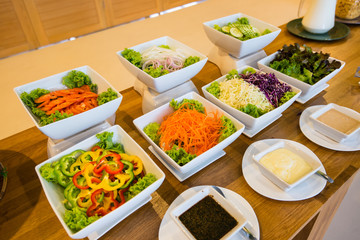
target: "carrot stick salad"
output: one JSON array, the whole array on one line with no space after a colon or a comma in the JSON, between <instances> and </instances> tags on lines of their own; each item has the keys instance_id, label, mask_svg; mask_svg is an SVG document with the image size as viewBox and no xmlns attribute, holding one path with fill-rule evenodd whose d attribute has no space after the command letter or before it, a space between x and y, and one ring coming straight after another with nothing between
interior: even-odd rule
<instances>
[{"instance_id":1,"label":"carrot stick salad","mask_svg":"<svg viewBox=\"0 0 360 240\"><path fill-rule=\"evenodd\" d=\"M144 132L169 156L178 164L182 166L189 162L196 157L216 145L223 140L238 130L236 128L229 118L222 116L217 112L207 112L204 106L199 101L190 99L185 99L179 103L173 99L170 103L170 106L174 109L173 113L165 117L162 123L153 122L149 124L144 128Z\"/></svg>"},{"instance_id":2,"label":"carrot stick salad","mask_svg":"<svg viewBox=\"0 0 360 240\"><path fill-rule=\"evenodd\" d=\"M84 112L117 98L117 93L110 88L103 93L97 94L97 85L92 83L90 77L84 73L80 71L73 70L68 73L68 75L64 76L61 83L69 89L64 89L50 92L49 90L39 88L32 90L30 93L24 92L19 96L25 105L29 107L34 115L39 118L39 124L43 126L62 119Z\"/></svg>"}]
</instances>

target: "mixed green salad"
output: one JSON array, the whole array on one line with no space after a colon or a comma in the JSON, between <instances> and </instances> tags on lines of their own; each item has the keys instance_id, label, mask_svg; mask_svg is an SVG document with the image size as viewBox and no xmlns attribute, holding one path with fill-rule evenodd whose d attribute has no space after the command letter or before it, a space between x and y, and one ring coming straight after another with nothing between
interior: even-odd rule
<instances>
[{"instance_id":1,"label":"mixed green salad","mask_svg":"<svg viewBox=\"0 0 360 240\"><path fill-rule=\"evenodd\" d=\"M98 89L96 84L93 83L88 75L80 71L72 70L67 75L62 78L62 84L68 89L64 89L55 91L50 91L46 89L37 88L28 93L26 92L21 93L20 98L23 102L39 120L39 125L43 126L72 116L83 112L118 98L118 94L108 87L107 91L97 94Z\"/></svg>"},{"instance_id":2,"label":"mixed green salad","mask_svg":"<svg viewBox=\"0 0 360 240\"><path fill-rule=\"evenodd\" d=\"M265 29L262 33L255 27L250 24L248 18L244 17L240 18L238 18L235 22L231 22L226 25L220 27L219 25L215 24L214 27L217 30L221 32L243 41L254 38L271 33L270 29Z\"/></svg>"},{"instance_id":3,"label":"mixed green salad","mask_svg":"<svg viewBox=\"0 0 360 240\"><path fill-rule=\"evenodd\" d=\"M187 57L180 49L174 49L167 45L161 45L159 46L154 46L141 52L141 53L134 50L126 48L125 50L121 52L122 56L137 67L141 69L152 77L156 78L167 74L181 69L200 61L200 58L197 56L191 56Z\"/></svg>"},{"instance_id":4,"label":"mixed green salad","mask_svg":"<svg viewBox=\"0 0 360 240\"><path fill-rule=\"evenodd\" d=\"M282 49L280 49L276 55L275 59L271 61L269 66L274 69L287 75L295 78L306 83L313 85L326 76L335 70L341 68L341 62L334 60L331 61L329 58L331 54L319 52L314 52L311 47L304 44L302 48L297 42L293 45L284 45Z\"/></svg>"},{"instance_id":5,"label":"mixed green salad","mask_svg":"<svg viewBox=\"0 0 360 240\"><path fill-rule=\"evenodd\" d=\"M126 154L122 144L112 142L113 132L104 132L96 135L99 140L89 151L79 149L68 154L53 162L42 165L39 170L41 175L46 181L51 182L60 187L64 195L62 201L65 208L64 220L68 227L74 232L79 231L100 218L113 211L134 197L157 180L156 176L151 173L146 173L141 159L135 155L130 155Z\"/></svg>"},{"instance_id":6,"label":"mixed green salad","mask_svg":"<svg viewBox=\"0 0 360 240\"><path fill-rule=\"evenodd\" d=\"M263 73L252 68L247 68L240 73L236 70L232 70L226 76L226 80L219 83L218 81L214 81L206 90L221 101L230 106L256 118L280 106L296 95L290 86L285 83L281 83L275 76L274 74L268 73Z\"/></svg>"},{"instance_id":7,"label":"mixed green salad","mask_svg":"<svg viewBox=\"0 0 360 240\"><path fill-rule=\"evenodd\" d=\"M179 102L173 100L168 104L174 109L173 113L165 117L164 121L160 123L154 122L149 124L143 129L145 133L153 141L172 159L179 165L182 166L186 164L201 154L219 143L237 131L236 128L230 119L224 116L220 116L217 112L212 112L208 113L202 103L196 100L190 99L185 99Z\"/></svg>"}]
</instances>

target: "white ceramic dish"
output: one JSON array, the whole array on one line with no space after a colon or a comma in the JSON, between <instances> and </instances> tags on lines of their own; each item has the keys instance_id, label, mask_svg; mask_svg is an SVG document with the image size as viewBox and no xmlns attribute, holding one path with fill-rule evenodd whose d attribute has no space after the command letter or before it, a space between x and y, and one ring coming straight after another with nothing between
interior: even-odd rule
<instances>
[{"instance_id":1,"label":"white ceramic dish","mask_svg":"<svg viewBox=\"0 0 360 240\"><path fill-rule=\"evenodd\" d=\"M163 218L159 230L159 240L172 240L185 239L186 237L185 233L181 230L170 215L173 210L185 201L209 186L196 186L186 190L179 195L170 205ZM243 215L247 221L246 228L250 230L257 239L260 239L260 229L258 220L254 211L251 206L243 197L236 193L230 190L225 188L219 187L223 192L227 200L233 204ZM244 235L243 235L241 230L239 233L232 236L231 240L244 240L249 239Z\"/></svg>"},{"instance_id":2,"label":"white ceramic dish","mask_svg":"<svg viewBox=\"0 0 360 240\"><path fill-rule=\"evenodd\" d=\"M220 152L229 145L240 136L243 131L245 127L243 124L227 113L198 94L194 92L190 92L174 100L179 101L186 99L193 99L201 102L206 109L208 113L216 111L221 115L219 116L224 115L232 121L235 126L237 130L236 132L213 147L195 158L183 166L178 165L175 161L168 156L165 152L147 136L143 130L149 123L156 122L161 123L164 117L172 113L173 109L167 103L152 111L147 113L133 121L135 126L146 140L151 144L154 149L161 157L164 160L176 170L182 173L188 172L192 169L204 164L212 159L213 156Z\"/></svg>"},{"instance_id":3,"label":"white ceramic dish","mask_svg":"<svg viewBox=\"0 0 360 240\"><path fill-rule=\"evenodd\" d=\"M159 188L165 178L165 174L161 170L135 141L119 126L115 125L103 131L113 132L113 141L122 143L126 153L132 155L136 155L143 161L144 167L147 173L152 173L157 177L157 181L152 184L133 198L115 210L106 215L79 231L75 233L72 232L65 223L63 218L64 216L65 208L62 202L64 198L63 188L56 184L47 181L41 177L39 170L42 165L58 160L61 157L77 149L90 150L92 146L99 141L95 135L73 146L36 166L35 169L45 193L51 206L59 220L70 237L75 239L84 238L88 236L106 232L113 226L131 213L140 206L151 199L151 194Z\"/></svg>"},{"instance_id":4,"label":"white ceramic dish","mask_svg":"<svg viewBox=\"0 0 360 240\"><path fill-rule=\"evenodd\" d=\"M297 98L301 94L301 90L298 89L289 84L288 84L296 94L295 96L288 101L282 105L263 115L257 118L253 117L252 116L234 108L221 101L206 90L212 83L216 81L220 83L221 82L226 81L226 75L223 76L208 84L202 87L202 90L205 97L212 102L229 113L233 116L240 121L245 124L246 130L249 130L261 128L265 125L266 126L280 117L282 112L286 110ZM250 66L245 65L236 70L240 73ZM280 82L284 82L282 81L279 79ZM259 70L253 68L257 71Z\"/></svg>"},{"instance_id":5,"label":"white ceramic dish","mask_svg":"<svg viewBox=\"0 0 360 240\"><path fill-rule=\"evenodd\" d=\"M344 133L318 120L319 117L325 113L332 109L337 111L346 116L356 120L360 122L360 114L357 112L353 110L348 108L344 108L336 104L331 103L321 108L312 114L311 113L310 117L313 121L314 126L316 130L328 137L338 142L341 142L352 137L360 132L360 125L350 133ZM342 122L341 117L340 117L335 120Z\"/></svg>"},{"instance_id":6,"label":"white ceramic dish","mask_svg":"<svg viewBox=\"0 0 360 240\"><path fill-rule=\"evenodd\" d=\"M210 41L222 50L227 53L237 58L241 58L248 55L256 52L260 50L269 44L277 37L281 30L281 29L277 27L272 25L250 16L241 13L237 13L232 15L209 21L203 23L203 27L206 34ZM214 29L215 24L221 27L231 22L235 22L238 18L245 17L249 18L249 23L256 28L262 33L265 29L270 29L271 33L251 39L245 40L247 41L242 41L231 36Z\"/></svg>"},{"instance_id":7,"label":"white ceramic dish","mask_svg":"<svg viewBox=\"0 0 360 240\"><path fill-rule=\"evenodd\" d=\"M253 156L259 153L265 149L270 147L276 144L281 141L290 142L303 151L307 154L311 156L318 161L321 165L319 170L325 173L326 172L321 162L313 152L302 144L290 140L280 139L265 139L252 143L247 149L244 154L242 164L242 170L244 177L246 181L253 190L264 196L275 200L286 201L297 201L307 199L317 195L323 190L326 185L327 181L323 178L317 175L313 174L301 184L300 184L289 191L284 191L277 186L261 173L259 168L257 164L253 161Z\"/></svg>"},{"instance_id":8,"label":"white ceramic dish","mask_svg":"<svg viewBox=\"0 0 360 240\"><path fill-rule=\"evenodd\" d=\"M113 87L100 75L88 66L83 66L77 68L44 78L40 80L33 82L14 88L15 93L29 115L31 117L37 128L50 138L55 139L63 139L74 135L80 132L98 124L104 121L115 113L119 106L122 100L122 95ZM109 87L118 94L118 98L90 110L44 126L40 126L38 118L34 116L29 108L21 101L20 97L21 93L25 92L29 93L33 90L39 88L46 89L52 91L67 88L62 83L62 78L68 74L68 73L73 70L81 71L88 75L93 83L97 84L99 93L105 92Z\"/></svg>"},{"instance_id":9,"label":"white ceramic dish","mask_svg":"<svg viewBox=\"0 0 360 240\"><path fill-rule=\"evenodd\" d=\"M159 160L180 182L182 182L209 165L220 158L226 154L224 151L217 152L217 153L209 158L206 162L201 162L203 163L197 166L196 166L188 171L184 172L181 172L177 170L165 160L156 152L152 146L147 147Z\"/></svg>"},{"instance_id":10,"label":"white ceramic dish","mask_svg":"<svg viewBox=\"0 0 360 240\"><path fill-rule=\"evenodd\" d=\"M279 142L265 149L259 153L253 156L253 160L258 166L263 175L279 187L285 191L288 191L303 182L317 171L318 171L322 164L314 158L313 155L309 155L300 148L288 141L287 142L283 141L279 141ZM282 148L288 150L294 153L302 158L306 163L310 165L312 170L302 177L295 182L291 184L288 183L276 175L259 161L267 154L271 152Z\"/></svg>"},{"instance_id":11,"label":"white ceramic dish","mask_svg":"<svg viewBox=\"0 0 360 240\"><path fill-rule=\"evenodd\" d=\"M340 143L333 140L324 135L317 131L314 127L313 122L310 118L310 115L326 105L315 105L317 106L312 106L305 109L302 113L299 120L300 129L305 136L314 143L326 148L337 151L356 151L360 150L360 133L355 134L354 136ZM344 108L346 107L341 107Z\"/></svg>"},{"instance_id":12,"label":"white ceramic dish","mask_svg":"<svg viewBox=\"0 0 360 240\"><path fill-rule=\"evenodd\" d=\"M208 58L204 55L197 51L178 41L167 36L160 38L143 43L129 48L141 53L142 52L150 47L162 45L167 45L171 48L178 49L182 50L186 56L198 56L200 59L200 61L184 68L156 78L154 78L139 68L134 65L122 56L122 50L116 53L118 57L122 63L127 69L131 73L147 86L152 89L159 93L166 91L175 87L189 80L197 74L204 66Z\"/></svg>"},{"instance_id":13,"label":"white ceramic dish","mask_svg":"<svg viewBox=\"0 0 360 240\"><path fill-rule=\"evenodd\" d=\"M220 195L214 188L210 187L206 187L199 192L188 199L181 204L169 213L173 219L178 225L179 228L187 235L189 239L196 240L196 239L190 232L182 222L179 218L180 216L203 199L208 196L212 197L219 205L229 213L232 217L236 219L237 225L221 238L223 240L228 239L236 233L246 224L246 220L240 211L232 205L232 203Z\"/></svg>"},{"instance_id":14,"label":"white ceramic dish","mask_svg":"<svg viewBox=\"0 0 360 240\"><path fill-rule=\"evenodd\" d=\"M338 60L341 64L340 68L335 70L317 82L313 85L303 82L295 78L289 76L276 70L269 67L270 63L275 57L278 53L279 52L276 52L258 61L258 66L260 70L266 72L271 73L275 73L276 76L284 81L298 88L302 91L302 93L300 97L308 95L306 94L312 95L311 92L315 91L325 84L339 72L344 67L345 63L343 61L330 57L329 60L330 61Z\"/></svg>"}]
</instances>

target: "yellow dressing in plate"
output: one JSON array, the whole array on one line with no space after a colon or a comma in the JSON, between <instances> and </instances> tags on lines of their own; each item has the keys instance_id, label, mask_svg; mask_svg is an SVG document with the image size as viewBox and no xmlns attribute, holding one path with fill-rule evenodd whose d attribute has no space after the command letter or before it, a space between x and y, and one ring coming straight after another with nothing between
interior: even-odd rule
<instances>
[{"instance_id":1,"label":"yellow dressing in plate","mask_svg":"<svg viewBox=\"0 0 360 240\"><path fill-rule=\"evenodd\" d=\"M307 174L312 171L312 168L303 158L289 150L284 148L279 148L267 154L261 158L259 162L265 167L281 179L289 184L291 184L295 182Z\"/></svg>"}]
</instances>

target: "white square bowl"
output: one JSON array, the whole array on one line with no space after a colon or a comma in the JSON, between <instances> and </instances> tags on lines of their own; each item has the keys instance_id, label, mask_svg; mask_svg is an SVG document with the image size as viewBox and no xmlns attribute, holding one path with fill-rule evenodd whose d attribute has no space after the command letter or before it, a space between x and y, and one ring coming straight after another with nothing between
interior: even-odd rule
<instances>
[{"instance_id":1,"label":"white square bowl","mask_svg":"<svg viewBox=\"0 0 360 240\"><path fill-rule=\"evenodd\" d=\"M162 171L152 160L140 146L119 126L115 125L103 131L113 132L113 142L122 143L126 153L132 155L136 155L143 161L144 167L147 173L152 173L156 176L157 180L133 198L126 202L115 210L97 220L81 230L75 233L71 231L64 221L65 208L62 202L64 199L64 191L59 185L46 181L41 175L39 170L44 164L53 162L65 155L70 153L75 150L80 149L87 151L100 140L94 135L47 160L36 166L35 170L39 178L47 198L53 210L69 236L75 239L84 238L93 233L100 233L108 230L124 218L132 213L134 208L136 209L146 202L150 197L150 195L158 189L166 176Z\"/></svg>"},{"instance_id":2,"label":"white square bowl","mask_svg":"<svg viewBox=\"0 0 360 240\"><path fill-rule=\"evenodd\" d=\"M243 124L227 113L198 94L194 92L190 92L174 100L180 101L184 99L193 99L198 101L202 103L208 113L216 111L218 112L220 116L224 115L232 121L237 130L237 131L213 147L196 157L186 164L182 166L179 165L171 158L155 143L148 137L144 131L144 127L151 123L156 122L160 123L163 121L164 117L174 112L172 107L169 106L169 102L163 105L154 110L149 112L138 118L133 121L136 127L142 135L152 146L157 153L171 166L181 173L185 173L194 168L209 161L211 158L213 156L221 151L239 137L243 131L245 127Z\"/></svg>"},{"instance_id":3,"label":"white square bowl","mask_svg":"<svg viewBox=\"0 0 360 240\"><path fill-rule=\"evenodd\" d=\"M238 221L237 225L225 235L220 239L223 240L228 239L239 231L245 225L247 221L243 215L233 204L223 197L215 190L211 187L206 187L185 201L173 210L170 214L173 219L177 224L182 231L189 237L189 239L195 240L194 236L190 232L181 221L179 217L185 212L207 196L213 197L214 200L233 217Z\"/></svg>"},{"instance_id":4,"label":"white square bowl","mask_svg":"<svg viewBox=\"0 0 360 240\"><path fill-rule=\"evenodd\" d=\"M258 61L258 68L262 71L270 73L274 73L278 78L298 88L302 91L302 95L305 95L310 92L317 89L325 84L332 78L344 67L345 63L343 61L330 57L329 56L329 60L332 61L336 60L340 62L341 63L341 67L340 68L335 70L314 84L312 85L309 84L297 79L280 72L274 69L269 66L271 61L274 60L278 52L276 52Z\"/></svg>"},{"instance_id":5,"label":"white square bowl","mask_svg":"<svg viewBox=\"0 0 360 240\"><path fill-rule=\"evenodd\" d=\"M98 124L115 114L122 100L122 95L100 75L88 66L84 66L73 69L57 74L14 88L15 93L29 115L39 130L52 139L63 139L74 135L80 132ZM62 84L62 78L68 74L72 70L80 71L88 75L93 83L98 85L98 93L106 92L108 88L110 88L117 93L118 98L94 108L82 113L54 122L44 126L39 126L39 120L23 102L20 98L20 95L24 92L28 93L35 89L40 88L52 91L63 89L66 89L66 86Z\"/></svg>"},{"instance_id":6,"label":"white square bowl","mask_svg":"<svg viewBox=\"0 0 360 240\"><path fill-rule=\"evenodd\" d=\"M312 153L310 150L305 147L301 148L295 145L290 142L281 141L265 149L259 153L253 156L253 160L257 165L263 175L280 188L285 191L288 191L303 182L317 171L319 170L322 165L314 156L314 154L309 154L309 150ZM311 166L312 170L293 183L290 184L280 178L271 171L260 162L261 158L267 154L280 148L284 148L294 153L299 156L304 160Z\"/></svg>"},{"instance_id":7,"label":"white square bowl","mask_svg":"<svg viewBox=\"0 0 360 240\"><path fill-rule=\"evenodd\" d=\"M311 114L310 117L314 125L314 129L316 130L322 134L338 142L342 142L360 132L360 114L357 112L351 109L343 107L340 106L332 103L330 103ZM358 122L357 127L355 126L357 125L353 126L357 128L355 128L350 132L343 132L338 130L331 126L326 124L323 122L318 120L319 117L330 110L332 109L336 110L339 112L343 115L345 116L341 117L338 117L334 120L336 121L344 124L344 118L350 117Z\"/></svg>"},{"instance_id":8,"label":"white square bowl","mask_svg":"<svg viewBox=\"0 0 360 240\"><path fill-rule=\"evenodd\" d=\"M245 56L256 52L260 50L272 42L280 33L281 29L277 27L262 21L255 18L241 13L236 14L232 15L213 20L203 23L203 27L206 34L212 43L218 47L225 52L237 58L241 58ZM265 29L270 29L271 33L254 38L242 41L231 36L214 29L214 25L218 25L221 27L231 22L235 22L238 18L245 17L249 19L249 24L256 28L262 33Z\"/></svg>"},{"instance_id":9,"label":"white square bowl","mask_svg":"<svg viewBox=\"0 0 360 240\"><path fill-rule=\"evenodd\" d=\"M288 84L296 94L296 95L292 97L289 101L267 113L266 113L261 116L257 118L243 112L232 107L221 101L206 90L212 83L216 81L220 83L227 80L226 77L227 74L202 87L203 94L207 99L226 111L236 118L238 120L245 124L247 129L256 129L259 127L263 126L277 117L284 111L297 99L301 92L298 88L294 87L290 84ZM241 67L236 70L240 73L247 68L251 67L246 65ZM253 68L258 72L259 70ZM279 79L280 82L284 82L282 81Z\"/></svg>"},{"instance_id":10,"label":"white square bowl","mask_svg":"<svg viewBox=\"0 0 360 240\"><path fill-rule=\"evenodd\" d=\"M141 69L137 67L130 62L126 59L121 54L124 50L119 51L116 53L118 57L127 70L135 76L142 82L150 88L154 90L159 93L166 91L175 87L189 80L201 71L208 59L206 56L182 43L178 41L167 36L159 38L128 48L136 51L141 53L145 50L150 48L150 47L162 45L167 45L171 48L176 49L181 49L182 51L187 57L192 56L198 56L200 59L200 61L181 69L164 75L157 78L152 77Z\"/></svg>"}]
</instances>

